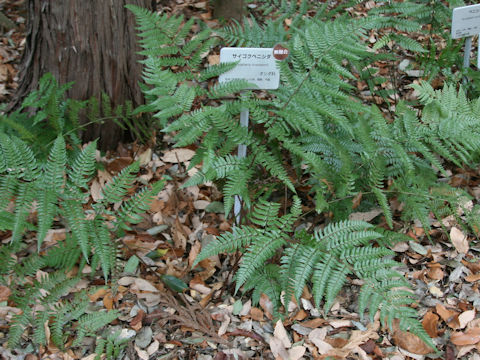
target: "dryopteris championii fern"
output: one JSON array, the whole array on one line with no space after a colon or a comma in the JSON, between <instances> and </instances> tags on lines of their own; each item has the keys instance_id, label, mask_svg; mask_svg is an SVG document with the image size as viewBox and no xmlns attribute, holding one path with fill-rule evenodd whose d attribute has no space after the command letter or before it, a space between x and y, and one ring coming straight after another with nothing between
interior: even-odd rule
<instances>
[{"instance_id":1,"label":"dryopteris championii fern","mask_svg":"<svg viewBox=\"0 0 480 360\"><path fill-rule=\"evenodd\" d=\"M427 334L418 320L416 311L408 306L416 302L413 291L407 290L410 286L401 273L397 272L395 268L402 265L392 259L394 252L386 246L394 242L404 240L404 236L381 229L362 221L346 221L330 224L320 230L316 230L314 236L301 231L292 238L293 224L301 212L300 201L296 197L290 213L281 217L276 216L281 205L260 200L251 213L251 222L257 226L246 226L234 227L231 233L224 233L206 245L195 260L193 267L204 259L225 252L233 253L239 251L243 254L235 279L237 292L243 285L243 292L253 290L252 303L257 304L262 293L266 294L272 302L277 316L282 303L287 304L293 296L299 304L305 286L311 283L312 291L317 308L323 301L323 309L325 313L329 311L342 287L347 283L347 276L354 276L364 281L360 291L358 308L361 319L367 309L372 322L375 314L379 309L381 323L392 328L393 319L400 319L400 329L414 333L434 349L435 345ZM281 266L268 262L277 251L281 251Z\"/></svg>"},{"instance_id":2,"label":"dryopteris championii fern","mask_svg":"<svg viewBox=\"0 0 480 360\"><path fill-rule=\"evenodd\" d=\"M225 212L230 213L235 195L241 195L248 209L252 203L251 196L260 197L281 183L294 193L296 187L305 182L312 187L318 212L332 211L337 220L345 220L352 211L352 199L362 194L364 206L381 206L388 224L393 225L389 201L394 196L408 196L412 211L407 211L412 220L425 213L436 187L446 185L437 183L437 170L443 171L443 159L462 165L475 165L475 147L478 142L480 118L476 112L476 102L466 99L463 91L448 87L426 103L421 116L402 104L397 105L396 121L388 122L376 106L368 106L355 99L353 87L348 79L355 79L355 72L370 55L362 40L366 37L364 29L376 25L377 19L354 20L343 17L325 23L312 19L301 19L301 29L293 31L287 45L290 50L289 60L279 63L283 82L278 90L270 91L271 101L257 100L251 90L233 99L219 99L202 81L228 69L230 65L224 64L204 69L196 68L184 59L174 72L168 62L173 58L189 58L177 34L184 32L191 22L183 24L179 18L169 18L131 7L139 22L146 61L145 79L153 87L145 92L150 96L149 110L157 112L162 124L171 123L163 130L175 133L176 146L197 145L198 149L189 166L202 165L201 171L183 185L187 186L214 180L223 185ZM241 127L238 122L239 112L247 107L250 113L251 131ZM231 153L240 144L248 144L247 158L239 159ZM450 119L457 114L463 118L461 127L449 133ZM238 91L242 84L232 83L211 86L228 91ZM417 89L422 99L430 98L426 85ZM454 196L444 198L451 208L456 208L456 200ZM441 104L442 114L436 118L433 104ZM257 178L267 178L271 174L274 180L255 182ZM201 36L195 43L205 51ZM423 226L430 227L423 215ZM164 34L164 22L169 32ZM287 170L293 165L295 172Z\"/></svg>"}]
</instances>

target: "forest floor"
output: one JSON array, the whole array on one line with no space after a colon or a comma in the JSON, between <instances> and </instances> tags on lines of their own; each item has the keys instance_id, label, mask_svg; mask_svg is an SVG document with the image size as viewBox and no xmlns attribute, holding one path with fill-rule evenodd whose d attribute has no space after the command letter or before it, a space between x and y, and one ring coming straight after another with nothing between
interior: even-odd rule
<instances>
[{"instance_id":1,"label":"forest floor","mask_svg":"<svg viewBox=\"0 0 480 360\"><path fill-rule=\"evenodd\" d=\"M121 239L123 256L126 260L135 254L141 261L137 273L119 277L117 291L101 289L89 296L92 304L109 309L119 309L122 314L115 325L126 336L133 336L125 351L129 359L272 359L328 358L369 359L425 359L430 350L416 336L400 331L396 326L392 331L382 328L378 322L360 322L354 303L360 286L357 280L349 278L350 284L339 295L329 314L325 316L312 306L312 295L306 289L299 304L290 302L283 322L273 321L271 301L263 295L258 306L253 307L247 295L233 295L231 281L234 258L221 256L202 261L194 270L191 266L202 245L232 227L232 218L226 219L222 211L222 195L213 184L180 188L192 173L185 171L194 152L191 148L172 149L167 135L154 146L131 144L119 145L117 151L106 154L101 159L105 166L91 183L91 196L95 199L103 185L124 167L138 159L143 165L141 182L146 183L160 179L167 173L171 178L151 206L143 221ZM396 230L406 233L415 241L400 243L393 248L397 252L396 260L404 264L404 273L418 296L418 311L425 329L438 345L444 359L466 358L480 359L480 318L477 313L480 305L480 246L477 238L463 233L453 216L435 223L428 239L420 223L405 223L400 220L401 204L392 204ZM3 28L4 32L0 40L0 103L7 103L16 88L18 66L24 44L25 18L22 1L0 1L0 10L15 24L11 30ZM362 81L355 84L366 101L375 102L387 115L399 98L408 99L415 95L406 85L419 80L420 73L405 69L405 61L415 64L415 58L407 53L401 52L396 61L377 64L380 74L393 80L382 85L395 91L387 98L370 95ZM21 349L6 349L9 321L7 306L0 306L0 357L7 359L74 359L93 360L94 342L89 339L81 347L61 352L52 345L35 350L26 336ZM469 192L474 198L466 207L480 202L480 169L452 169L444 181ZM174 0L162 2L164 11L196 17L215 25L207 1ZM186 282L189 288L180 294L169 291L161 280L161 274L172 275ZM301 220L309 229L319 225L325 218L316 215L314 209L303 208L309 214ZM65 238L65 229L59 228L49 232L44 244L51 245ZM80 282L73 291L104 284L100 274L89 281ZM380 212L354 213L355 218L369 221L378 216ZM0 285L0 305L8 300L10 289ZM363 13L374 1L364 3L349 11ZM372 32L370 42L374 44L379 35ZM213 63L216 54L212 53L210 58ZM35 239L30 239L31 245L35 247Z\"/></svg>"}]
</instances>

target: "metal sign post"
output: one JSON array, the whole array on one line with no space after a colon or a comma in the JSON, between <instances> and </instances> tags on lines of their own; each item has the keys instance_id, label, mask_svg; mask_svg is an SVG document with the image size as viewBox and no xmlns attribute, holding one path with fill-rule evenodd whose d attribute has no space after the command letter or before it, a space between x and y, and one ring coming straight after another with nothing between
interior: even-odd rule
<instances>
[{"instance_id":1,"label":"metal sign post","mask_svg":"<svg viewBox=\"0 0 480 360\"><path fill-rule=\"evenodd\" d=\"M472 48L472 37L480 33L480 4L476 5L464 6L453 9L451 35L453 39L466 37L464 51L464 55L463 68L470 68L470 59ZM477 56L477 68L480 67L480 50Z\"/></svg>"},{"instance_id":2,"label":"metal sign post","mask_svg":"<svg viewBox=\"0 0 480 360\"><path fill-rule=\"evenodd\" d=\"M237 195L235 196L234 211L234 215L237 227L240 223L240 218L241 214L242 204L241 205L242 200L241 196ZM249 119L249 110L247 109L242 109L240 115L240 125L243 127L247 127L248 129ZM246 156L247 150L247 146L242 144L238 146L237 154L238 158L245 158Z\"/></svg>"},{"instance_id":3,"label":"metal sign post","mask_svg":"<svg viewBox=\"0 0 480 360\"><path fill-rule=\"evenodd\" d=\"M273 48L236 48L230 47L222 48L220 52L220 63L231 62L238 62L237 67L219 76L219 82L221 83L239 79L247 81L256 87L251 89L278 89L280 80L280 73L276 61L283 60L288 57L289 50L281 45L277 45ZM240 225L242 205L242 196L236 195L234 205L234 216L236 225ZM248 127L249 121L249 109L242 109L240 115L240 125L243 127ZM245 158L247 153L247 145L239 144L237 153L238 158Z\"/></svg>"}]
</instances>

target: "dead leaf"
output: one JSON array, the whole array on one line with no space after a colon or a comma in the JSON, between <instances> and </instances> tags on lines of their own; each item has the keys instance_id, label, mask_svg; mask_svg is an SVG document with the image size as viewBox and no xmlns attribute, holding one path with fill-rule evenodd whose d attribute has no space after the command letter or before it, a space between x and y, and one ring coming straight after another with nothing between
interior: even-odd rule
<instances>
[{"instance_id":1,"label":"dead leaf","mask_svg":"<svg viewBox=\"0 0 480 360\"><path fill-rule=\"evenodd\" d=\"M102 189L101 185L100 184L97 180L98 179L94 179L90 187L90 193L94 201L97 202L103 198Z\"/></svg>"},{"instance_id":2,"label":"dead leaf","mask_svg":"<svg viewBox=\"0 0 480 360\"><path fill-rule=\"evenodd\" d=\"M309 333L308 338L317 348L319 353L322 355L326 354L331 350L334 348L331 345L324 341L327 333L327 328L325 327L323 328L318 328L313 330Z\"/></svg>"},{"instance_id":3,"label":"dead leaf","mask_svg":"<svg viewBox=\"0 0 480 360\"><path fill-rule=\"evenodd\" d=\"M216 65L220 63L220 56L218 55L209 55L207 58L209 65Z\"/></svg>"},{"instance_id":4,"label":"dead leaf","mask_svg":"<svg viewBox=\"0 0 480 360\"><path fill-rule=\"evenodd\" d=\"M4 286L0 286L0 302L7 301L10 295L11 295L11 291L9 287Z\"/></svg>"},{"instance_id":5,"label":"dead leaf","mask_svg":"<svg viewBox=\"0 0 480 360\"><path fill-rule=\"evenodd\" d=\"M130 322L129 324L132 329L138 332L142 327L143 325L142 323L144 318L145 318L146 313L141 309L140 309L135 316Z\"/></svg>"},{"instance_id":6,"label":"dead leaf","mask_svg":"<svg viewBox=\"0 0 480 360\"><path fill-rule=\"evenodd\" d=\"M108 292L108 290L104 288L99 288L95 293L88 295L89 299L93 302L96 302L99 298L103 298Z\"/></svg>"},{"instance_id":7,"label":"dead leaf","mask_svg":"<svg viewBox=\"0 0 480 360\"><path fill-rule=\"evenodd\" d=\"M393 323L393 334L392 336L394 340L396 345L404 349L409 352L416 354L424 355L435 351L428 346L417 336L410 332L402 331L399 326L399 320L395 319Z\"/></svg>"},{"instance_id":8,"label":"dead leaf","mask_svg":"<svg viewBox=\"0 0 480 360\"><path fill-rule=\"evenodd\" d=\"M289 355L281 340L275 337L271 337L269 341L269 345L272 352L275 358L279 358L283 360L287 360L289 359Z\"/></svg>"},{"instance_id":9,"label":"dead leaf","mask_svg":"<svg viewBox=\"0 0 480 360\"><path fill-rule=\"evenodd\" d=\"M458 319L458 317L459 313L453 310L445 308L442 304L437 304L435 308L436 311L439 316L446 322L448 326L454 329L458 329L460 325Z\"/></svg>"},{"instance_id":10,"label":"dead leaf","mask_svg":"<svg viewBox=\"0 0 480 360\"><path fill-rule=\"evenodd\" d=\"M267 296L268 295L262 294L260 298L259 303L260 306L263 310L266 317L271 320L273 319L273 304L269 297Z\"/></svg>"},{"instance_id":11,"label":"dead leaf","mask_svg":"<svg viewBox=\"0 0 480 360\"><path fill-rule=\"evenodd\" d=\"M139 155L138 156L138 160L140 164L140 166L146 166L151 161L152 155L152 150L153 149L149 148L148 149Z\"/></svg>"},{"instance_id":12,"label":"dead leaf","mask_svg":"<svg viewBox=\"0 0 480 360\"><path fill-rule=\"evenodd\" d=\"M306 347L299 345L301 346L296 346L291 349L288 350L289 360L298 360L302 358L306 351Z\"/></svg>"},{"instance_id":13,"label":"dead leaf","mask_svg":"<svg viewBox=\"0 0 480 360\"><path fill-rule=\"evenodd\" d=\"M49 229L44 239L44 244L48 245L46 246L51 246L55 245L58 241L62 241L66 239L66 230L67 229L64 228L60 229Z\"/></svg>"},{"instance_id":14,"label":"dead leaf","mask_svg":"<svg viewBox=\"0 0 480 360\"><path fill-rule=\"evenodd\" d=\"M382 210L378 208L379 209L374 209L367 212L356 212L349 215L349 220L359 220L368 222L372 220L383 212Z\"/></svg>"},{"instance_id":15,"label":"dead leaf","mask_svg":"<svg viewBox=\"0 0 480 360\"><path fill-rule=\"evenodd\" d=\"M190 267L192 266L195 260L201 249L201 243L198 241L197 240L191 248L190 253L189 251L188 262Z\"/></svg>"},{"instance_id":16,"label":"dead leaf","mask_svg":"<svg viewBox=\"0 0 480 360\"><path fill-rule=\"evenodd\" d=\"M441 270L441 265L437 263L433 263L428 265L429 269L427 271L427 276L431 279L435 280L439 280L443 279L444 275L444 273L442 269Z\"/></svg>"},{"instance_id":17,"label":"dead leaf","mask_svg":"<svg viewBox=\"0 0 480 360\"><path fill-rule=\"evenodd\" d=\"M274 336L281 341L284 347L289 349L292 345L292 344L285 329L281 320L278 320L275 326L274 332Z\"/></svg>"},{"instance_id":18,"label":"dead leaf","mask_svg":"<svg viewBox=\"0 0 480 360\"><path fill-rule=\"evenodd\" d=\"M466 275L464 279L469 282L474 282L480 280L480 273L475 273L477 274Z\"/></svg>"},{"instance_id":19,"label":"dead leaf","mask_svg":"<svg viewBox=\"0 0 480 360\"><path fill-rule=\"evenodd\" d=\"M194 208L198 210L204 210L210 203L210 201L204 200L196 200L198 201L194 201L193 204Z\"/></svg>"},{"instance_id":20,"label":"dead leaf","mask_svg":"<svg viewBox=\"0 0 480 360\"><path fill-rule=\"evenodd\" d=\"M154 353L158 351L160 345L159 341L155 340L147 347L146 351L150 356L154 354Z\"/></svg>"},{"instance_id":21,"label":"dead leaf","mask_svg":"<svg viewBox=\"0 0 480 360\"><path fill-rule=\"evenodd\" d=\"M451 335L450 340L453 344L462 346L465 345L472 345L477 344L480 340L480 328L470 328L472 329L468 329L465 333L463 332L456 332Z\"/></svg>"},{"instance_id":22,"label":"dead leaf","mask_svg":"<svg viewBox=\"0 0 480 360\"><path fill-rule=\"evenodd\" d=\"M256 307L252 307L250 310L250 315L253 320L258 321L263 321L264 317L263 315L264 315L262 310Z\"/></svg>"},{"instance_id":23,"label":"dead leaf","mask_svg":"<svg viewBox=\"0 0 480 360\"><path fill-rule=\"evenodd\" d=\"M459 328L462 329L466 327L468 323L469 323L474 319L476 314L475 310L469 310L462 313L458 316L459 326L460 324Z\"/></svg>"},{"instance_id":24,"label":"dead leaf","mask_svg":"<svg viewBox=\"0 0 480 360\"><path fill-rule=\"evenodd\" d=\"M119 172L126 167L132 163L133 163L133 159L130 157L117 157L106 165L106 170L111 173L115 174Z\"/></svg>"},{"instance_id":25,"label":"dead leaf","mask_svg":"<svg viewBox=\"0 0 480 360\"><path fill-rule=\"evenodd\" d=\"M332 320L328 322L330 326L331 326L334 328L348 327L352 327L353 326L351 320Z\"/></svg>"},{"instance_id":26,"label":"dead leaf","mask_svg":"<svg viewBox=\"0 0 480 360\"><path fill-rule=\"evenodd\" d=\"M152 293L157 293L160 291L148 281L144 279L139 278L135 278L134 282L131 286L131 290L143 291L154 292Z\"/></svg>"},{"instance_id":27,"label":"dead leaf","mask_svg":"<svg viewBox=\"0 0 480 360\"><path fill-rule=\"evenodd\" d=\"M103 301L103 303L104 305L107 310L112 310L113 308L113 297L111 292L109 292L104 296Z\"/></svg>"},{"instance_id":28,"label":"dead leaf","mask_svg":"<svg viewBox=\"0 0 480 360\"><path fill-rule=\"evenodd\" d=\"M450 232L450 236L452 243L457 251L460 253L466 254L468 252L469 248L469 243L468 243L466 235L464 235L462 231L456 227L452 227L451 231Z\"/></svg>"},{"instance_id":29,"label":"dead leaf","mask_svg":"<svg viewBox=\"0 0 480 360\"><path fill-rule=\"evenodd\" d=\"M182 163L189 160L195 155L195 151L189 149L183 148L178 148L180 149L175 149L165 152L164 156L160 159L163 161L167 163L177 163L181 162Z\"/></svg>"},{"instance_id":30,"label":"dead leaf","mask_svg":"<svg viewBox=\"0 0 480 360\"><path fill-rule=\"evenodd\" d=\"M312 328L314 329L319 327L328 323L327 321L321 318L314 318L314 319L302 322L301 325L308 328Z\"/></svg>"},{"instance_id":31,"label":"dead leaf","mask_svg":"<svg viewBox=\"0 0 480 360\"><path fill-rule=\"evenodd\" d=\"M439 317L431 311L428 311L424 316L422 323L423 326L426 331L431 338L435 338L438 337L438 328L437 330Z\"/></svg>"}]
</instances>

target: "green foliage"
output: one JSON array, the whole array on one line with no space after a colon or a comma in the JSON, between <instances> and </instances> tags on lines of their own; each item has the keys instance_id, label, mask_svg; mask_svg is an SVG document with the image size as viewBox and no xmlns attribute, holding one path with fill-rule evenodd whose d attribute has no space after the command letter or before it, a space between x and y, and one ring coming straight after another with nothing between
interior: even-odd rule
<instances>
[{"instance_id":1,"label":"green foliage","mask_svg":"<svg viewBox=\"0 0 480 360\"><path fill-rule=\"evenodd\" d=\"M293 296L299 302L305 286L310 283L316 306L322 302L325 314L329 311L342 287L346 284L348 275L363 280L358 305L360 316L368 309L371 321L379 309L382 325L388 325L391 329L393 319L400 319L400 328L410 331L418 336L433 348L435 346L417 319L416 311L408 306L415 302L415 297L412 291L404 289L410 287L403 275L395 270L400 264L391 259L394 254L385 244L403 240L397 234L382 230L362 221L345 221L330 224L310 235L305 232L297 233L293 240L289 234L293 231L293 224L301 212L300 202L296 197L289 214L278 218L279 204L262 201L253 209L251 222L256 226L234 227L231 233L223 234L205 246L194 262L194 266L204 259L223 252L233 253L239 251L243 254L235 278L237 291L243 286L245 291L253 290L252 301L256 305L263 292L271 299L277 316L282 303L281 294L283 290L283 303L287 304ZM278 250L283 250L279 266L268 262Z\"/></svg>"},{"instance_id":2,"label":"green foliage","mask_svg":"<svg viewBox=\"0 0 480 360\"><path fill-rule=\"evenodd\" d=\"M17 346L23 333L28 326L33 326L33 343L45 345L48 340L45 332L46 326L50 328L51 338L55 345L62 349L69 336L75 336L74 346L79 345L85 336L94 336L98 330L118 317L117 311L91 313L85 294L77 296L73 301L62 299L79 280L79 276L71 277L66 274L77 264L79 268L76 273L80 274L86 263L90 262L94 272L99 264L106 282L117 273L117 243L114 239L132 224L139 223L142 219L140 215L147 210L152 199L163 187L162 181L141 189L131 197L127 194L134 185L139 167L138 163L134 163L123 170L108 183L103 190L101 199L91 203L88 184L94 174L95 164L95 142L88 144L71 159L67 157L64 138L58 135L52 146L47 160L43 162L36 159L31 149L20 139L0 132L0 170L2 193L0 197L0 230L11 231L11 244L0 247L0 273L6 280L11 276L18 279L12 300L23 312L15 316L9 334L9 347ZM23 248L22 238L27 231L35 232L39 252L26 256L22 255L18 263L13 256ZM44 249L42 243L50 229L59 227L60 222L66 227L66 239ZM108 337L105 344L107 354L113 354L121 348L121 342ZM50 274L38 279L31 285L25 283L25 277L41 274L40 270L49 270ZM114 210L113 204L120 204L118 211ZM35 217L32 203L37 203Z\"/></svg>"},{"instance_id":3,"label":"green foliage","mask_svg":"<svg viewBox=\"0 0 480 360\"><path fill-rule=\"evenodd\" d=\"M62 299L81 278L75 277L69 278L62 272L55 272L36 280L30 285L25 286L21 291L17 289L11 298L23 313L14 316L9 332L8 346L13 348L19 345L23 333L30 324L33 328L33 342L37 345L46 345L50 339L56 347L64 350L66 341L72 336L76 337L73 346L79 345L86 336L94 336L96 331L118 318L118 311L114 310L103 312L96 311L93 313L88 309L89 301L85 292L76 293L72 300ZM50 338L47 338L46 329L49 328Z\"/></svg>"},{"instance_id":4,"label":"green foliage","mask_svg":"<svg viewBox=\"0 0 480 360\"><path fill-rule=\"evenodd\" d=\"M132 104L128 102L124 105L120 105L113 109L109 97L103 93L100 100L94 97L83 102L65 97L72 84L59 85L54 76L48 73L40 78L38 88L26 97L19 108L8 115L0 113L0 132L18 137L29 145L37 157L42 160L45 155L49 153L49 148L58 136L62 136L69 143L77 146L81 145L80 135L83 128L94 123L102 123L106 120L112 120L123 129L131 132L137 139L144 140L151 137L148 121L144 116L133 114ZM84 117L81 125L80 116Z\"/></svg>"},{"instance_id":5,"label":"green foliage","mask_svg":"<svg viewBox=\"0 0 480 360\"><path fill-rule=\"evenodd\" d=\"M450 16L443 4L431 9L428 1L382 2L366 18L352 19L342 13L343 7L356 2L343 2L338 6L281 0L256 2L262 5L257 11L273 14L271 19L262 24L257 18L234 24L218 33L231 45L267 47L281 41L290 51L289 59L280 62L281 88L260 96L253 90L230 96L249 86L239 81L213 86L211 78L229 69L232 64L223 64L205 69L190 61L196 49L207 50L215 41L208 42L207 29L194 35L191 21L184 22L181 17L168 17L130 6L137 17L145 61L144 78L148 85L145 94L149 101L144 110L154 112L163 131L172 133L177 146L195 146L197 150L190 167L202 165L200 170L183 185L188 186L214 181L220 185L224 195L225 214L229 214L236 195L241 196L250 214L245 223L251 222L254 226L241 225L218 237L203 249L196 262L222 252L242 252L242 260L235 276L237 292L241 287L253 290L252 297L257 302L263 292L271 298L277 312L280 307L280 292L285 291L285 300L300 296L305 284L311 283L317 306L322 302L326 312L350 275L364 280L358 307L362 314L368 309L371 317L379 309L382 322L390 326L395 318L400 319L401 328L410 330L432 346L431 341L417 321L415 312L410 306L414 301L411 291L402 290L407 283L394 268L399 265L391 259L393 254L385 245L396 236L366 224L346 220L353 211L353 199L363 198L359 211L381 208L386 225L393 229L393 216L389 201L393 199L406 204L402 214L406 221L419 220L428 231L433 216L439 218L455 214L468 195L438 180L440 174L447 174L448 165L474 166L478 163L480 118L478 112L479 100L469 100L462 88L446 84L443 90L436 91L426 83L415 85L421 107L415 110L401 101L391 113L392 118L387 119L378 107L366 105L356 97L356 89L352 84L359 78L370 82L372 88L386 79L371 80L374 70L370 64L377 59L389 59L388 54L373 55L365 42L369 30L394 28L402 32L423 32L428 18ZM288 234L301 205L296 201L291 214L278 217L279 206L265 201L278 190L290 197L300 185L310 187L318 213L331 212L337 222L312 235L298 235L293 242ZM423 46L409 37L389 33L375 45L378 49L393 40L398 46L415 53L425 53ZM249 110L250 129L239 125L239 115L244 108ZM241 160L232 154L240 144L249 146L247 156ZM468 225L475 230L474 215L467 215ZM281 258L281 266L269 262L276 254ZM291 20L293 25L284 28L285 19ZM192 41L179 41L179 33Z\"/></svg>"},{"instance_id":6,"label":"green foliage","mask_svg":"<svg viewBox=\"0 0 480 360\"><path fill-rule=\"evenodd\" d=\"M6 215L11 212L12 221L2 224L2 230L12 230L12 243L18 243L27 227L36 229L39 251L47 233L52 227L58 215L68 223L69 233L83 254L85 260L89 261L92 256L99 258L106 280L115 267L116 245L112 238L112 228L116 234L121 229L129 229L128 224L135 224L141 221L140 214L146 211L152 198L159 192L164 183L158 182L150 188L145 188L130 198L125 200L128 191L132 186L139 168L138 163L134 163L123 170L107 184L103 190L101 199L91 205L91 209L85 209L84 204L89 195L87 184L93 174L95 158L95 142L89 144L71 161L71 165L67 164L65 143L61 135L55 140L46 163L41 166L37 165L35 158L25 143L17 138L0 133L0 159L2 163L0 171L6 180L3 185L2 200L3 207L1 211ZM37 224L30 223L28 218L33 201L37 201ZM111 204L122 202L119 212L111 211ZM12 199L15 199L14 211L7 211L7 206ZM114 219L107 224L106 216L113 216Z\"/></svg>"},{"instance_id":7,"label":"green foliage","mask_svg":"<svg viewBox=\"0 0 480 360\"><path fill-rule=\"evenodd\" d=\"M118 359L122 350L126 347L128 339L122 338L120 337L120 333L117 331L112 331L106 338L102 337L97 338L97 342L95 350L96 355L95 360L99 360L104 358L110 360Z\"/></svg>"}]
</instances>

